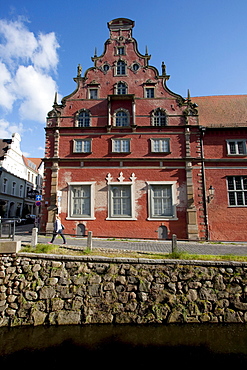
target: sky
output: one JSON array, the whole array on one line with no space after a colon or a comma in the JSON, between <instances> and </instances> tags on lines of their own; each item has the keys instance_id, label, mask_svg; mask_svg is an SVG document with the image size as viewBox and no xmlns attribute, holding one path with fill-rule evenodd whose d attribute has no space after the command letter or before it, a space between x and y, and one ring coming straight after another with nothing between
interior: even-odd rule
<instances>
[{"instance_id":1,"label":"sky","mask_svg":"<svg viewBox=\"0 0 247 370\"><path fill-rule=\"evenodd\" d=\"M234 95L247 94L247 0L241 0L127 0L123 1L115 0L0 0L0 138L10 138L15 131L22 136L21 149L27 157L44 157L46 114L51 111L56 91L60 100L74 91L77 86L73 80L77 73L77 65L82 64L83 72L94 65L91 59L96 47L98 56L103 53L105 41L109 38L108 22L116 18L128 18L135 21L133 36L137 41L139 53L144 54L147 48L152 57L149 64L154 66L161 72L161 63L165 61L167 74L171 76L167 83L168 89L186 98L189 88L191 96L226 95Z\"/></svg>"}]
</instances>

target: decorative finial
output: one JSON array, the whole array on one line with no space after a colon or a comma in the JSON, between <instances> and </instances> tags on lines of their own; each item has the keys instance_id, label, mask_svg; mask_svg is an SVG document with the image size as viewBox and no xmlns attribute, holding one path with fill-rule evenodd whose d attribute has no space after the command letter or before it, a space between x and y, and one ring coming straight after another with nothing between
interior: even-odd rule
<instances>
[{"instance_id":1,"label":"decorative finial","mask_svg":"<svg viewBox=\"0 0 247 370\"><path fill-rule=\"evenodd\" d=\"M79 64L78 63L77 72L77 77L81 77L82 69L81 65Z\"/></svg>"},{"instance_id":2,"label":"decorative finial","mask_svg":"<svg viewBox=\"0 0 247 370\"><path fill-rule=\"evenodd\" d=\"M190 90L188 89L187 101L190 102L191 101L190 94Z\"/></svg>"},{"instance_id":3,"label":"decorative finial","mask_svg":"<svg viewBox=\"0 0 247 370\"><path fill-rule=\"evenodd\" d=\"M57 92L55 92L54 102L53 106L57 105Z\"/></svg>"},{"instance_id":4,"label":"decorative finial","mask_svg":"<svg viewBox=\"0 0 247 370\"><path fill-rule=\"evenodd\" d=\"M147 57L148 53L148 47L146 45L146 50L145 54Z\"/></svg>"},{"instance_id":5,"label":"decorative finial","mask_svg":"<svg viewBox=\"0 0 247 370\"><path fill-rule=\"evenodd\" d=\"M97 48L95 47L94 57L97 57Z\"/></svg>"}]
</instances>

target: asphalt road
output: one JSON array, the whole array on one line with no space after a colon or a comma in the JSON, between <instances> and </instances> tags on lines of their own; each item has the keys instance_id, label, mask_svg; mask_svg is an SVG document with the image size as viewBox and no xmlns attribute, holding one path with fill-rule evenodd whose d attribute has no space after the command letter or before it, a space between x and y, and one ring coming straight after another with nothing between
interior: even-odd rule
<instances>
[{"instance_id":1,"label":"asphalt road","mask_svg":"<svg viewBox=\"0 0 247 370\"><path fill-rule=\"evenodd\" d=\"M172 244L171 240L125 240L109 238L110 239L97 238L93 238L93 248L100 248L122 250L126 250L146 252L171 253L172 249ZM208 242L186 241L178 241L177 243L178 251L183 251L192 254L225 255L232 255L247 256L247 242ZM22 225L17 227L16 232L16 238L21 240L24 243L31 243L31 232L33 225ZM66 235L67 245L76 249L85 249L87 246L87 237L78 238L69 236ZM38 243L49 243L51 236L46 236L38 235ZM58 235L53 243L57 245L62 245L62 238Z\"/></svg>"}]
</instances>

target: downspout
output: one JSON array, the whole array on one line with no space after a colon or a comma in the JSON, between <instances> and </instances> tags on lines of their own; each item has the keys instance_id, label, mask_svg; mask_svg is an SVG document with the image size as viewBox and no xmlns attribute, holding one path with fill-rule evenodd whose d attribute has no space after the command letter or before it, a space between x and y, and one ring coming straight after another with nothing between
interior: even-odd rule
<instances>
[{"instance_id":1,"label":"downspout","mask_svg":"<svg viewBox=\"0 0 247 370\"><path fill-rule=\"evenodd\" d=\"M208 206L207 202L206 185L205 165L204 149L204 145L203 140L205 134L206 128L207 127L200 126L199 127L201 131L200 140L201 152L202 172L202 176L203 196L203 204L204 214L206 233L206 240L210 240L209 226L208 215Z\"/></svg>"}]
</instances>

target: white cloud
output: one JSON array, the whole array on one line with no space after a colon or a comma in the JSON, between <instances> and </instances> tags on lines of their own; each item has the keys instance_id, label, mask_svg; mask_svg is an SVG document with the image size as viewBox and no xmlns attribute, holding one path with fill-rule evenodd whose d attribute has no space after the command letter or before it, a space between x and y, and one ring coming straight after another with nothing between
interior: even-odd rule
<instances>
[{"instance_id":1,"label":"white cloud","mask_svg":"<svg viewBox=\"0 0 247 370\"><path fill-rule=\"evenodd\" d=\"M9 90L9 89L11 82L11 75L6 66L4 63L0 62L0 94L1 100L0 98L0 103L4 108L8 109L8 110L12 108L12 105L15 99L15 97Z\"/></svg>"},{"instance_id":2,"label":"white cloud","mask_svg":"<svg viewBox=\"0 0 247 370\"><path fill-rule=\"evenodd\" d=\"M19 112L22 119L27 119L37 121L44 123L48 110L50 110L54 99L54 93L56 90L56 84L52 77L48 75L39 72L32 66L30 65L26 67L21 65L16 72L15 80L13 82L12 87L15 93L18 97L20 101L20 105Z\"/></svg>"},{"instance_id":3,"label":"white cloud","mask_svg":"<svg viewBox=\"0 0 247 370\"><path fill-rule=\"evenodd\" d=\"M0 20L0 106L10 111L15 109L19 109L18 111L21 119L37 121L44 123L47 113L51 108L57 86L53 76L59 61L57 51L59 47L56 36L53 32L45 34L40 32L37 36L27 28L24 22L20 19L17 21Z\"/></svg>"},{"instance_id":4,"label":"white cloud","mask_svg":"<svg viewBox=\"0 0 247 370\"><path fill-rule=\"evenodd\" d=\"M5 138L3 139L10 138L11 138L13 133L17 132L21 135L24 131L23 125L22 123L16 124L11 123L4 119L0 119L0 138Z\"/></svg>"}]
</instances>

